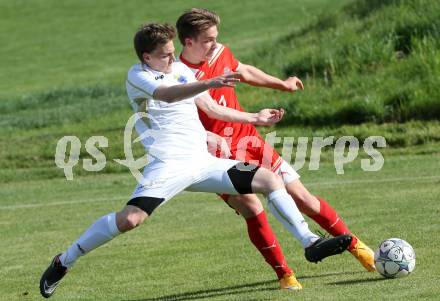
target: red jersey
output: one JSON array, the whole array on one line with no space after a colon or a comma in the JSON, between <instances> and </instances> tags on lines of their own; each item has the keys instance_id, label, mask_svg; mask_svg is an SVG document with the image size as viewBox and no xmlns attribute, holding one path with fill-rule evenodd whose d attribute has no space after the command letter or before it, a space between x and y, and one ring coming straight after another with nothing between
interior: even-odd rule
<instances>
[{"instance_id":1,"label":"red jersey","mask_svg":"<svg viewBox=\"0 0 440 301\"><path fill-rule=\"evenodd\" d=\"M234 122L228 122L210 118L204 111L198 110L199 117L205 129L225 138L229 145L232 155L231 159L235 159L250 162L258 165L262 165L275 171L281 164L281 159L275 150L261 138L256 129L252 124L246 124ZM234 72L239 69L240 63L235 58L230 49L219 43L211 59L195 66L187 61L180 54L180 61L187 65L194 73L197 80L203 80L219 76L228 72ZM209 92L212 98L219 104L242 112L243 110L239 103L233 87L222 87L215 89L210 89ZM269 157L265 161L263 157Z\"/></svg>"}]
</instances>

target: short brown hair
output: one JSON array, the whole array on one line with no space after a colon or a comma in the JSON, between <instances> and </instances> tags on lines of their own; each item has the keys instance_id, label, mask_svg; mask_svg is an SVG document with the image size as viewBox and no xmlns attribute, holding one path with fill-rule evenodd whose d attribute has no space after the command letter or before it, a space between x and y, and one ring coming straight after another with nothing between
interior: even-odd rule
<instances>
[{"instance_id":1,"label":"short brown hair","mask_svg":"<svg viewBox=\"0 0 440 301\"><path fill-rule=\"evenodd\" d=\"M185 11L178 19L176 23L176 27L178 31L178 36L181 43L184 47L186 38L197 38L200 33L204 31L213 26L218 26L220 23L220 17L215 13L211 11L206 9L192 8L192 9Z\"/></svg>"},{"instance_id":2,"label":"short brown hair","mask_svg":"<svg viewBox=\"0 0 440 301\"><path fill-rule=\"evenodd\" d=\"M146 24L143 24L136 33L134 37L134 47L137 55L140 60L143 61L143 53L150 53L156 49L157 47L165 44L173 39L176 35L176 30L173 26L166 23L162 24L156 23L150 23Z\"/></svg>"}]
</instances>

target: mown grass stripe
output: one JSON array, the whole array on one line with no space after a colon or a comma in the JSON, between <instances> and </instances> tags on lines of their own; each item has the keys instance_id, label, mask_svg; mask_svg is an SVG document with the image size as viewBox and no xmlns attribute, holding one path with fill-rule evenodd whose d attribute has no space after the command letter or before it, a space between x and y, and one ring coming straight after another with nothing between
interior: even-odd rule
<instances>
[{"instance_id":1,"label":"mown grass stripe","mask_svg":"<svg viewBox=\"0 0 440 301\"><path fill-rule=\"evenodd\" d=\"M432 180L440 180L440 176L426 176L424 177L419 177L415 178L411 177L401 177L380 179L362 180L355 180L339 181L335 182L331 181L327 182L310 182L304 184L307 186L337 186L355 184L372 183L395 182L407 181L414 182L422 182ZM39 203L23 204L0 206L0 210L12 210L33 208L44 207L57 206L72 205L91 202L100 202L109 201L123 200L127 199L128 195L123 195L115 197L107 198L96 198L83 200L73 201L58 202L46 203ZM185 194L190 192L183 191L179 194ZM290 225L291 223L286 219L288 218L283 217ZM274 206L277 211L281 214L278 209Z\"/></svg>"}]
</instances>

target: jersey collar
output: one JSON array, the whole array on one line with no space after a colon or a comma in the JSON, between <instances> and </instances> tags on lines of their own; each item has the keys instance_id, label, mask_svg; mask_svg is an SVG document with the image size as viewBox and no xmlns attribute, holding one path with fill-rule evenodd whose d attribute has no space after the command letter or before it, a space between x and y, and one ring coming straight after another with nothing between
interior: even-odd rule
<instances>
[{"instance_id":1,"label":"jersey collar","mask_svg":"<svg viewBox=\"0 0 440 301\"><path fill-rule=\"evenodd\" d=\"M149 71L156 75L164 75L166 74L160 71L155 70L151 68L146 64L145 63L141 63L142 70L147 71Z\"/></svg>"},{"instance_id":2,"label":"jersey collar","mask_svg":"<svg viewBox=\"0 0 440 301\"><path fill-rule=\"evenodd\" d=\"M201 62L202 63L197 64L193 64L186 60L182 55L182 52L179 56L179 60L186 65L191 68L196 69L200 68L202 66L207 62L206 60Z\"/></svg>"}]
</instances>

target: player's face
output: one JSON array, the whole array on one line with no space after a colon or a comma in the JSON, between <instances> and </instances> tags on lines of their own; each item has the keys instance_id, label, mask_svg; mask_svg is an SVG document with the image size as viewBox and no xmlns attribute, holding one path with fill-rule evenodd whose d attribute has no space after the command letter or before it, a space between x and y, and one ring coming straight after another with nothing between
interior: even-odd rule
<instances>
[{"instance_id":1,"label":"player's face","mask_svg":"<svg viewBox=\"0 0 440 301\"><path fill-rule=\"evenodd\" d=\"M194 56L201 61L208 60L212 57L215 49L217 45L217 39L218 33L217 26L213 26L206 30L200 33L196 39L191 39L191 50Z\"/></svg>"},{"instance_id":2,"label":"player's face","mask_svg":"<svg viewBox=\"0 0 440 301\"><path fill-rule=\"evenodd\" d=\"M172 69L171 66L175 59L174 53L175 51L173 41L166 42L167 43L157 47L155 50L150 53L144 53L144 59L147 65L154 70L159 71L165 73L171 73Z\"/></svg>"}]
</instances>

